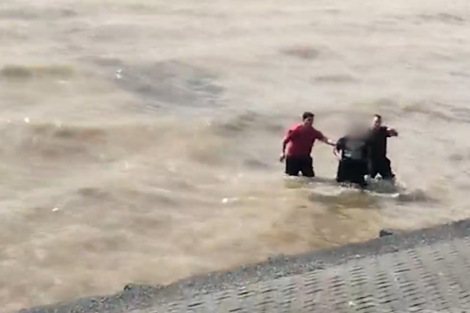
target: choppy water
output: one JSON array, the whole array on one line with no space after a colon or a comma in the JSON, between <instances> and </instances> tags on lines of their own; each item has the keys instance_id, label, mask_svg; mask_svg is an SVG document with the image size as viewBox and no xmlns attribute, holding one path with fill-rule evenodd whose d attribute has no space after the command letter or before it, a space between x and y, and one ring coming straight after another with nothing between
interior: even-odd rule
<instances>
[{"instance_id":1,"label":"choppy water","mask_svg":"<svg viewBox=\"0 0 470 313\"><path fill-rule=\"evenodd\" d=\"M273 254L290 254L374 237L382 227L415 228L469 216L468 203L470 142L464 138L470 133L470 5L467 0L389 1L353 0L349 1L201 0L27 1L11 0L0 4L0 201L0 307L7 310L71 299L81 296L116 292L129 282L163 284L194 274L262 260ZM337 139L344 132L343 122L354 113L382 113L386 123L399 129L400 137L390 141L390 158L408 193L396 199L347 193L335 196L325 184L308 185L284 181L278 159L283 131L306 109L317 113L317 126L329 136ZM318 143L314 152L317 175L332 179L336 164L329 147Z\"/></svg>"}]
</instances>

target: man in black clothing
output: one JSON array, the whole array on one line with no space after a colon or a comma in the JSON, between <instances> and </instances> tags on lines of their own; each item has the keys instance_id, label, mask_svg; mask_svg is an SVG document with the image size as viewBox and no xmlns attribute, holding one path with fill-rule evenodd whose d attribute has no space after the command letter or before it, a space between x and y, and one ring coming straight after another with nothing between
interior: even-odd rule
<instances>
[{"instance_id":1,"label":"man in black clothing","mask_svg":"<svg viewBox=\"0 0 470 313\"><path fill-rule=\"evenodd\" d=\"M334 150L334 153L337 157L339 161L336 179L337 182L342 183L351 183L359 185L361 188L365 188L367 184L364 177L368 171L367 163L370 152L370 144L368 141L367 135L364 130L358 127L353 127L347 135L339 139Z\"/></svg>"},{"instance_id":2,"label":"man in black clothing","mask_svg":"<svg viewBox=\"0 0 470 313\"><path fill-rule=\"evenodd\" d=\"M394 129L382 125L382 117L377 113L373 118L372 126L368 132L368 139L371 145L369 156L369 174L371 178L375 178L379 173L382 179L390 180L393 180L395 176L392 171L390 161L387 157L387 141L389 137L394 137L398 136L398 132Z\"/></svg>"}]
</instances>

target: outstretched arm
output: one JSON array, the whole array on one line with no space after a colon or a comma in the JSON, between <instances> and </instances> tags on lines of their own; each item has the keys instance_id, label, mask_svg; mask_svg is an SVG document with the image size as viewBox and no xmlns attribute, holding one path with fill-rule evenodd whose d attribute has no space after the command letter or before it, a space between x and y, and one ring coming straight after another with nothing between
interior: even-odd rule
<instances>
[{"instance_id":1,"label":"outstretched arm","mask_svg":"<svg viewBox=\"0 0 470 313\"><path fill-rule=\"evenodd\" d=\"M336 144L336 142L334 140L330 139L324 135L322 133L319 139L321 141L331 146L335 146Z\"/></svg>"},{"instance_id":2,"label":"outstretched arm","mask_svg":"<svg viewBox=\"0 0 470 313\"><path fill-rule=\"evenodd\" d=\"M335 146L336 144L337 143L333 140L325 137L322 141L323 142L331 146Z\"/></svg>"},{"instance_id":3,"label":"outstretched arm","mask_svg":"<svg viewBox=\"0 0 470 313\"><path fill-rule=\"evenodd\" d=\"M398 137L398 132L393 128L387 128L387 133L389 137Z\"/></svg>"}]
</instances>

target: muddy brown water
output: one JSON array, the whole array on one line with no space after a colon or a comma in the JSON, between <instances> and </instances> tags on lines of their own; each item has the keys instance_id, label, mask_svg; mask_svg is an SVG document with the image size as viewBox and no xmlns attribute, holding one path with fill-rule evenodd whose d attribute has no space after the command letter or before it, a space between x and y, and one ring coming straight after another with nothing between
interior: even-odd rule
<instances>
[{"instance_id":1,"label":"muddy brown water","mask_svg":"<svg viewBox=\"0 0 470 313\"><path fill-rule=\"evenodd\" d=\"M0 5L0 174L0 306L5 310L69 300L82 296L116 292L128 283L166 284L186 276L256 262L278 253L291 254L375 237L382 227L411 229L470 216L468 200L470 143L465 139L470 132L470 6L467 1L368 1L274 1L267 0L235 1L156 1L144 0L90 1L47 0L31 2L15 0ZM305 109L317 113L317 127L333 138L339 138L352 114L382 114L386 123L400 130L400 137L390 141L390 157L401 182L407 187L404 195L398 198L342 193L326 183L307 184L284 181L281 164L277 161L282 133ZM327 180L334 177L336 164L329 147L320 143L313 149L317 174Z\"/></svg>"}]
</instances>

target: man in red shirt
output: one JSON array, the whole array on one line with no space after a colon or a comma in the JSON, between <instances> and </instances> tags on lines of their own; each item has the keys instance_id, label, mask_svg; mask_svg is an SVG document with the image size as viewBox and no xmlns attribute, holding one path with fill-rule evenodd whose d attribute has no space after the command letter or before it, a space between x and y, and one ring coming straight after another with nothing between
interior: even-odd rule
<instances>
[{"instance_id":1,"label":"man in red shirt","mask_svg":"<svg viewBox=\"0 0 470 313\"><path fill-rule=\"evenodd\" d=\"M298 176L300 171L304 177L313 177L315 176L311 154L314 143L317 139L331 146L335 146L337 144L325 136L319 131L313 127L314 114L310 112L304 112L302 116L303 122L292 126L288 131L283 142L282 152L280 158L281 163L285 160L285 173L290 176Z\"/></svg>"}]
</instances>

